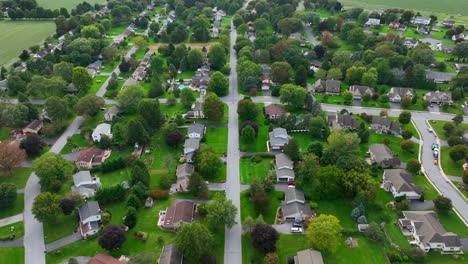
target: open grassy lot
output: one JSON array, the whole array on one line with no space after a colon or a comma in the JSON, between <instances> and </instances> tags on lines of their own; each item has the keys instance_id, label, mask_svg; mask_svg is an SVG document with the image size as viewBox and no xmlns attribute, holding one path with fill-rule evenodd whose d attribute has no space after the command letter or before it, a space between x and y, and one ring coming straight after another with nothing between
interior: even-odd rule
<instances>
[{"instance_id":1,"label":"open grassy lot","mask_svg":"<svg viewBox=\"0 0 468 264\"><path fill-rule=\"evenodd\" d=\"M449 154L450 148L451 147L446 146L442 146L440 154L440 161L442 169L446 175L457 176L461 177L463 174L463 169L462 164L463 166L463 160L456 162L451 159Z\"/></svg>"},{"instance_id":2,"label":"open grassy lot","mask_svg":"<svg viewBox=\"0 0 468 264\"><path fill-rule=\"evenodd\" d=\"M22 213L24 209L24 194L18 194L13 208L9 208L0 210L0 219L9 217ZM1 260L0 262L1 264Z\"/></svg>"},{"instance_id":3,"label":"open grassy lot","mask_svg":"<svg viewBox=\"0 0 468 264\"><path fill-rule=\"evenodd\" d=\"M208 127L206 130L206 141L205 143L211 147L217 154L222 155L226 154L227 150L227 145L228 129L225 127Z\"/></svg>"},{"instance_id":4,"label":"open grassy lot","mask_svg":"<svg viewBox=\"0 0 468 264\"><path fill-rule=\"evenodd\" d=\"M56 219L56 221L51 222L47 222L43 224L44 228L44 239L46 244L50 243L57 240L72 234L78 226L78 220L73 214L67 216L60 214Z\"/></svg>"},{"instance_id":5,"label":"open grassy lot","mask_svg":"<svg viewBox=\"0 0 468 264\"><path fill-rule=\"evenodd\" d=\"M282 198L285 194L283 192L275 191L271 191L266 194L271 198L270 202L270 206L268 212L263 215L264 220L266 224L274 224L276 212L281 203ZM242 222L248 215L255 219L260 215L255 211L255 210L247 191L243 191L240 196L241 204L241 220Z\"/></svg>"},{"instance_id":6,"label":"open grassy lot","mask_svg":"<svg viewBox=\"0 0 468 264\"><path fill-rule=\"evenodd\" d=\"M37 2L40 6L44 8L57 9L64 7L70 10L76 7L76 5L84 1L80 0L64 0L60 1L52 0L37 0ZM94 6L96 3L100 4L106 2L103 0L87 0L88 3Z\"/></svg>"},{"instance_id":7,"label":"open grassy lot","mask_svg":"<svg viewBox=\"0 0 468 264\"><path fill-rule=\"evenodd\" d=\"M16 263L21 264L25 263L24 258L24 247L0 247L0 263Z\"/></svg>"},{"instance_id":8,"label":"open grassy lot","mask_svg":"<svg viewBox=\"0 0 468 264\"><path fill-rule=\"evenodd\" d=\"M48 36L55 32L55 25L53 21L8 21L0 21L0 41L1 45L0 52L0 64L6 63L19 56L22 50L27 49L32 46L38 44Z\"/></svg>"},{"instance_id":9,"label":"open grassy lot","mask_svg":"<svg viewBox=\"0 0 468 264\"><path fill-rule=\"evenodd\" d=\"M332 264L337 263L341 264L350 263L386 263L386 259L382 251L382 248L377 244L368 240L363 237L357 237L353 236L353 240L357 240L358 246L354 248L350 248L344 244L345 238L342 237L342 243L339 243L336 252L332 253L327 253L323 254L324 262Z\"/></svg>"},{"instance_id":10,"label":"open grassy lot","mask_svg":"<svg viewBox=\"0 0 468 264\"><path fill-rule=\"evenodd\" d=\"M323 143L326 143L326 139L323 139L311 137L311 136L309 133L305 132L300 132L296 133L292 133L290 134L296 141L300 147L302 152L308 151L307 150L308 147L312 142L319 141Z\"/></svg>"},{"instance_id":11,"label":"open grassy lot","mask_svg":"<svg viewBox=\"0 0 468 264\"><path fill-rule=\"evenodd\" d=\"M255 162L251 157L240 158L240 178L241 184L251 184L255 177L262 179L266 177L268 173L272 166L273 157L269 158L262 158L259 162Z\"/></svg>"},{"instance_id":12,"label":"open grassy lot","mask_svg":"<svg viewBox=\"0 0 468 264\"><path fill-rule=\"evenodd\" d=\"M447 231L452 232L458 235L463 238L468 238L468 230L465 225L455 212L451 211L448 213L444 213L438 212L438 215L440 222L444 227Z\"/></svg>"},{"instance_id":13,"label":"open grassy lot","mask_svg":"<svg viewBox=\"0 0 468 264\"><path fill-rule=\"evenodd\" d=\"M357 226L355 222L350 215L353 208L351 201L339 200L333 200L329 201L318 201L318 208L317 210L319 214L329 214L333 215L338 218L342 227L346 229L353 229L357 230Z\"/></svg>"},{"instance_id":14,"label":"open grassy lot","mask_svg":"<svg viewBox=\"0 0 468 264\"><path fill-rule=\"evenodd\" d=\"M0 237L7 237L11 235L15 235L15 238L19 238L23 236L24 234L24 225L23 221L22 221L15 223L1 227L0 228ZM13 232L12 230L13 227Z\"/></svg>"},{"instance_id":15,"label":"open grassy lot","mask_svg":"<svg viewBox=\"0 0 468 264\"><path fill-rule=\"evenodd\" d=\"M16 185L18 189L22 189L24 188L29 177L33 169L29 168L16 168L13 175L8 175L1 173L0 174L0 182L8 182L12 183Z\"/></svg>"}]
</instances>

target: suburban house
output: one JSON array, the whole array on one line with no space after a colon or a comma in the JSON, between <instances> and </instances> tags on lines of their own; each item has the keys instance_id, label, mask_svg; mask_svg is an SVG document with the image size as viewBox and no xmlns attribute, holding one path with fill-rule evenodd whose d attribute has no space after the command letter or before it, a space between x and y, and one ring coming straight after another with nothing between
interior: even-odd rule
<instances>
[{"instance_id":1,"label":"suburban house","mask_svg":"<svg viewBox=\"0 0 468 264\"><path fill-rule=\"evenodd\" d=\"M89 147L91 148L87 148L80 151L77 159L75 163L78 169L82 169L89 170L93 168L94 167L101 165L111 154L111 150L106 150L100 149L93 147Z\"/></svg>"},{"instance_id":2,"label":"suburban house","mask_svg":"<svg viewBox=\"0 0 468 264\"><path fill-rule=\"evenodd\" d=\"M450 53L454 50L455 46L456 45L448 45L438 44L437 46L439 50L446 53Z\"/></svg>"},{"instance_id":3,"label":"suburban house","mask_svg":"<svg viewBox=\"0 0 468 264\"><path fill-rule=\"evenodd\" d=\"M388 93L387 93L390 102L396 102L400 103L403 99L405 97L413 98L414 94L413 88L396 87L392 87Z\"/></svg>"},{"instance_id":4,"label":"suburban house","mask_svg":"<svg viewBox=\"0 0 468 264\"><path fill-rule=\"evenodd\" d=\"M444 20L442 24L443 27L448 28L453 28L455 24L455 21L451 20Z\"/></svg>"},{"instance_id":5,"label":"suburban house","mask_svg":"<svg viewBox=\"0 0 468 264\"><path fill-rule=\"evenodd\" d=\"M85 237L96 234L99 229L99 223L101 220L101 211L98 202L94 201L88 201L83 205L79 208L80 228L81 236Z\"/></svg>"},{"instance_id":6,"label":"suburban house","mask_svg":"<svg viewBox=\"0 0 468 264\"><path fill-rule=\"evenodd\" d=\"M380 19L373 18L369 18L367 22L366 21L365 26L376 26L380 25Z\"/></svg>"},{"instance_id":7,"label":"suburban house","mask_svg":"<svg viewBox=\"0 0 468 264\"><path fill-rule=\"evenodd\" d=\"M203 109L203 105L200 103L196 103L192 105L191 110L192 111L187 112L187 114L185 116L186 118L193 119L205 118L205 117Z\"/></svg>"},{"instance_id":8,"label":"suburban house","mask_svg":"<svg viewBox=\"0 0 468 264\"><path fill-rule=\"evenodd\" d=\"M188 163L184 163L179 165L178 164L176 171L176 176L177 178L175 186L171 187L171 191L176 192L183 192L188 191L189 180L193 173L194 173L195 169L193 165Z\"/></svg>"},{"instance_id":9,"label":"suburban house","mask_svg":"<svg viewBox=\"0 0 468 264\"><path fill-rule=\"evenodd\" d=\"M203 138L206 129L204 124L196 123L188 127L188 137L191 138L195 138L199 139Z\"/></svg>"},{"instance_id":10,"label":"suburban house","mask_svg":"<svg viewBox=\"0 0 468 264\"><path fill-rule=\"evenodd\" d=\"M275 170L276 174L277 182L283 182L294 181L295 177L294 168L294 164L292 160L288 157L288 155L287 155L283 153L275 155Z\"/></svg>"},{"instance_id":11,"label":"suburban house","mask_svg":"<svg viewBox=\"0 0 468 264\"><path fill-rule=\"evenodd\" d=\"M399 122L386 117L373 116L372 119L371 129L377 133L382 134L386 134L399 135L401 132L401 130Z\"/></svg>"},{"instance_id":12,"label":"suburban house","mask_svg":"<svg viewBox=\"0 0 468 264\"><path fill-rule=\"evenodd\" d=\"M275 128L270 132L269 133L269 145L272 150L282 150L284 147L289 141L289 136L285 128Z\"/></svg>"},{"instance_id":13,"label":"suburban house","mask_svg":"<svg viewBox=\"0 0 468 264\"><path fill-rule=\"evenodd\" d=\"M417 46L419 42L419 40L414 38L405 38L405 42L404 40L403 45L409 49L413 48Z\"/></svg>"},{"instance_id":14,"label":"suburban house","mask_svg":"<svg viewBox=\"0 0 468 264\"><path fill-rule=\"evenodd\" d=\"M159 264L182 264L184 259L182 255L178 252L177 247L175 244L168 244L170 245L165 245L162 249L161 255L160 256L157 262Z\"/></svg>"},{"instance_id":15,"label":"suburban house","mask_svg":"<svg viewBox=\"0 0 468 264\"><path fill-rule=\"evenodd\" d=\"M398 222L405 235L409 232L408 235L413 237L415 240L409 243L417 245L426 252L433 250L441 251L447 253L462 253L462 245L459 236L451 232L447 232L440 223L437 214L433 211L403 211L402 213L404 217L398 220Z\"/></svg>"},{"instance_id":16,"label":"suburban house","mask_svg":"<svg viewBox=\"0 0 468 264\"><path fill-rule=\"evenodd\" d=\"M100 253L96 255L89 260L88 264L124 264L128 262L129 260L129 258L123 255L118 259L104 253Z\"/></svg>"},{"instance_id":17,"label":"suburban house","mask_svg":"<svg viewBox=\"0 0 468 264\"><path fill-rule=\"evenodd\" d=\"M400 31L405 31L407 27L406 26L406 25L398 23L399 22L392 22L389 24L389 28L392 29Z\"/></svg>"},{"instance_id":18,"label":"suburban house","mask_svg":"<svg viewBox=\"0 0 468 264\"><path fill-rule=\"evenodd\" d=\"M118 106L113 106L111 107L106 109L104 113L104 119L109 122L111 122L115 116L117 116L120 112L120 110Z\"/></svg>"},{"instance_id":19,"label":"suburban house","mask_svg":"<svg viewBox=\"0 0 468 264\"><path fill-rule=\"evenodd\" d=\"M283 114L288 115L289 113L287 110L282 107L275 104L270 104L264 107L264 112L266 117L271 120L276 120Z\"/></svg>"},{"instance_id":20,"label":"suburban house","mask_svg":"<svg viewBox=\"0 0 468 264\"><path fill-rule=\"evenodd\" d=\"M294 264L324 264L323 258L321 252L311 249L307 249L305 250L299 251L295 257L294 255Z\"/></svg>"},{"instance_id":21,"label":"suburban house","mask_svg":"<svg viewBox=\"0 0 468 264\"><path fill-rule=\"evenodd\" d=\"M187 200L183 200L173 204L164 211L161 211L159 215L158 226L166 230L175 231L179 228L184 224L190 224L194 220L196 207L195 203Z\"/></svg>"},{"instance_id":22,"label":"suburban house","mask_svg":"<svg viewBox=\"0 0 468 264\"><path fill-rule=\"evenodd\" d=\"M101 123L93 130L92 134L92 138L94 142L100 142L101 140L101 136L104 135L112 139L111 126L110 124L105 123Z\"/></svg>"},{"instance_id":23,"label":"suburban house","mask_svg":"<svg viewBox=\"0 0 468 264\"><path fill-rule=\"evenodd\" d=\"M187 162L192 163L195 153L198 151L200 143L200 139L198 138L189 138L185 140L184 147L184 156Z\"/></svg>"},{"instance_id":24,"label":"suburban house","mask_svg":"<svg viewBox=\"0 0 468 264\"><path fill-rule=\"evenodd\" d=\"M41 130L43 126L43 122L40 120L36 119L32 121L27 125L27 126L22 129L22 132L25 134L29 133L38 134L40 130Z\"/></svg>"},{"instance_id":25,"label":"suburban house","mask_svg":"<svg viewBox=\"0 0 468 264\"><path fill-rule=\"evenodd\" d=\"M414 16L416 17L412 18L411 23L417 25L421 25L428 26L431 22L431 18L426 16Z\"/></svg>"},{"instance_id":26,"label":"suburban house","mask_svg":"<svg viewBox=\"0 0 468 264\"><path fill-rule=\"evenodd\" d=\"M374 88L366 86L357 85L353 85L349 87L348 91L352 93L354 99L362 99L362 96L365 96L363 95L368 94L372 96L375 92Z\"/></svg>"},{"instance_id":27,"label":"suburban house","mask_svg":"<svg viewBox=\"0 0 468 264\"><path fill-rule=\"evenodd\" d=\"M429 26L421 25L417 25L417 31L418 33L423 35L427 35L429 34L431 30Z\"/></svg>"},{"instance_id":28,"label":"suburban house","mask_svg":"<svg viewBox=\"0 0 468 264\"><path fill-rule=\"evenodd\" d=\"M294 32L296 33L292 33L289 35L289 39L293 39L298 41L300 42L300 46L304 47L306 44L304 36L300 33Z\"/></svg>"},{"instance_id":29,"label":"suburban house","mask_svg":"<svg viewBox=\"0 0 468 264\"><path fill-rule=\"evenodd\" d=\"M430 102L430 103L445 104L451 104L453 103L451 93L449 92L440 91L438 90L439 91L428 92L428 93L424 95L424 100L426 100Z\"/></svg>"},{"instance_id":30,"label":"suburban house","mask_svg":"<svg viewBox=\"0 0 468 264\"><path fill-rule=\"evenodd\" d=\"M440 72L436 72L428 70L426 70L426 79L429 80L433 81L436 83L448 83L458 74L454 73Z\"/></svg>"},{"instance_id":31,"label":"suburban house","mask_svg":"<svg viewBox=\"0 0 468 264\"><path fill-rule=\"evenodd\" d=\"M422 195L422 191L418 186L414 185L413 178L412 174L407 172L402 169L385 169L383 176L383 186L385 191L391 192L394 197L400 197L404 196L408 199L420 199Z\"/></svg>"},{"instance_id":32,"label":"suburban house","mask_svg":"<svg viewBox=\"0 0 468 264\"><path fill-rule=\"evenodd\" d=\"M452 36L452 39L453 41L462 40L468 41L468 34L460 33L461 34L456 34Z\"/></svg>"},{"instance_id":33,"label":"suburban house","mask_svg":"<svg viewBox=\"0 0 468 264\"><path fill-rule=\"evenodd\" d=\"M376 163L380 165L384 168L399 168L401 162L399 157L398 156L394 156L391 150L384 144L372 144L369 148L368 152L370 160L372 163Z\"/></svg>"},{"instance_id":34,"label":"suburban house","mask_svg":"<svg viewBox=\"0 0 468 264\"><path fill-rule=\"evenodd\" d=\"M303 192L297 189L293 188L285 190L285 200L282 202L281 207L282 214L285 221L293 221L298 220L302 221L308 219L312 214L310 207L306 202Z\"/></svg>"},{"instance_id":35,"label":"suburban house","mask_svg":"<svg viewBox=\"0 0 468 264\"><path fill-rule=\"evenodd\" d=\"M100 60L98 60L88 65L86 68L88 72L93 78L99 73L101 68L102 68L103 62Z\"/></svg>"},{"instance_id":36,"label":"suburban house","mask_svg":"<svg viewBox=\"0 0 468 264\"><path fill-rule=\"evenodd\" d=\"M335 127L339 127L344 128L350 130L356 130L358 129L360 124L358 120L353 117L352 115L348 114L337 114L337 112L335 116L336 122L331 124Z\"/></svg>"},{"instance_id":37,"label":"suburban house","mask_svg":"<svg viewBox=\"0 0 468 264\"><path fill-rule=\"evenodd\" d=\"M101 188L101 183L99 178L95 176L93 177L90 172L91 171L80 171L73 175L73 179L74 185L70 188L74 192L78 192L85 198L89 198L94 196L96 191L97 190Z\"/></svg>"},{"instance_id":38,"label":"suburban house","mask_svg":"<svg viewBox=\"0 0 468 264\"><path fill-rule=\"evenodd\" d=\"M139 66L138 66L132 75L133 79L135 79L137 81L143 81L146 76L146 67L141 65Z\"/></svg>"},{"instance_id":39,"label":"suburban house","mask_svg":"<svg viewBox=\"0 0 468 264\"><path fill-rule=\"evenodd\" d=\"M318 93L322 93L335 95L339 95L341 91L341 81L337 80L326 80L318 79L314 85L314 91Z\"/></svg>"}]
</instances>

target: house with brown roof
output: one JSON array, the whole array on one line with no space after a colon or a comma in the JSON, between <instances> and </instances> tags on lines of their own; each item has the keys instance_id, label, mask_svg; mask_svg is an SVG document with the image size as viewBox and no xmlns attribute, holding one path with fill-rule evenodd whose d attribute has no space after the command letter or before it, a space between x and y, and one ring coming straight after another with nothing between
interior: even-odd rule
<instances>
[{"instance_id":1,"label":"house with brown roof","mask_svg":"<svg viewBox=\"0 0 468 264\"><path fill-rule=\"evenodd\" d=\"M78 169L86 169L88 170L100 165L111 155L111 150L106 150L93 147L92 147L81 150L79 153L77 160L75 161L75 165L76 165Z\"/></svg>"},{"instance_id":2,"label":"house with brown roof","mask_svg":"<svg viewBox=\"0 0 468 264\"><path fill-rule=\"evenodd\" d=\"M420 188L414 184L412 174L407 172L402 169L385 169L383 176L383 186L385 191L391 192L394 197L406 197L406 199L420 199L422 195L422 192Z\"/></svg>"},{"instance_id":3,"label":"house with brown roof","mask_svg":"<svg viewBox=\"0 0 468 264\"><path fill-rule=\"evenodd\" d=\"M280 106L275 104L270 104L264 107L264 112L266 117L271 120L276 120L283 114L284 114L288 115L289 113L287 110Z\"/></svg>"},{"instance_id":4,"label":"house with brown roof","mask_svg":"<svg viewBox=\"0 0 468 264\"><path fill-rule=\"evenodd\" d=\"M341 81L339 80L326 80L318 79L314 85L313 91L317 93L322 93L334 95L339 95L341 92Z\"/></svg>"},{"instance_id":5,"label":"house with brown roof","mask_svg":"<svg viewBox=\"0 0 468 264\"><path fill-rule=\"evenodd\" d=\"M22 129L22 131L24 134L31 133L38 134L40 130L41 130L43 126L43 122L40 120L36 119L32 121L27 125L27 126Z\"/></svg>"},{"instance_id":6,"label":"house with brown roof","mask_svg":"<svg viewBox=\"0 0 468 264\"><path fill-rule=\"evenodd\" d=\"M158 225L163 229L171 231L175 231L179 229L183 224L191 224L195 217L195 210L196 206L194 202L185 200L174 203L164 211L161 211L159 215Z\"/></svg>"},{"instance_id":7,"label":"house with brown roof","mask_svg":"<svg viewBox=\"0 0 468 264\"><path fill-rule=\"evenodd\" d=\"M459 236L451 232L447 232L444 227L440 223L437 214L433 211L402 211L403 217L398 220L398 223L406 235L408 231L414 240L409 243L416 245L426 252L433 250L441 251L445 253L463 253L462 248L462 244Z\"/></svg>"},{"instance_id":8,"label":"house with brown roof","mask_svg":"<svg viewBox=\"0 0 468 264\"><path fill-rule=\"evenodd\" d=\"M123 264L128 262L129 260L130 259L122 255L119 259L117 259L104 253L100 253L96 255L89 260L88 264Z\"/></svg>"},{"instance_id":9,"label":"house with brown roof","mask_svg":"<svg viewBox=\"0 0 468 264\"><path fill-rule=\"evenodd\" d=\"M392 151L384 144L373 144L369 146L369 150L368 151L370 160L372 163L376 163L380 165L384 168L399 168L401 162L399 157L398 156L394 156Z\"/></svg>"},{"instance_id":10,"label":"house with brown roof","mask_svg":"<svg viewBox=\"0 0 468 264\"><path fill-rule=\"evenodd\" d=\"M362 99L362 95L363 96L366 94L368 94L372 96L375 92L375 89L371 87L367 86L355 85L353 85L348 88L348 91L352 94L354 99Z\"/></svg>"},{"instance_id":11,"label":"house with brown roof","mask_svg":"<svg viewBox=\"0 0 468 264\"><path fill-rule=\"evenodd\" d=\"M321 254L321 252L311 249L307 249L305 250L299 251L295 257L294 255L294 264L324 264L323 258Z\"/></svg>"}]
</instances>

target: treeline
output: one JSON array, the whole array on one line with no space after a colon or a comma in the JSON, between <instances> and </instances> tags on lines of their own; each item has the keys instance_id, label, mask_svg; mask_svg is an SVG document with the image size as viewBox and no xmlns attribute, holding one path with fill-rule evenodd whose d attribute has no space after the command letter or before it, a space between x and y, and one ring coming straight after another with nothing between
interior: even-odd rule
<instances>
[{"instance_id":1,"label":"treeline","mask_svg":"<svg viewBox=\"0 0 468 264\"><path fill-rule=\"evenodd\" d=\"M8 0L0 2L0 10L7 10L8 17L13 20L25 19L49 19L57 17L60 15L67 17L69 17L69 14L66 8L54 9L55 10L50 9L46 9L39 6L35 0Z\"/></svg>"}]
</instances>

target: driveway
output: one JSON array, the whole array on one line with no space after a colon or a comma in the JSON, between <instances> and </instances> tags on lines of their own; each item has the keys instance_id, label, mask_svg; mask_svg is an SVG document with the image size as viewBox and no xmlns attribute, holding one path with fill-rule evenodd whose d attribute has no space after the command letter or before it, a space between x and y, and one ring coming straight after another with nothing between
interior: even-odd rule
<instances>
[{"instance_id":1,"label":"driveway","mask_svg":"<svg viewBox=\"0 0 468 264\"><path fill-rule=\"evenodd\" d=\"M291 234L291 223L285 223L283 224L275 224L271 225L278 233L283 234Z\"/></svg>"},{"instance_id":2,"label":"driveway","mask_svg":"<svg viewBox=\"0 0 468 264\"><path fill-rule=\"evenodd\" d=\"M65 246L72 243L80 240L83 238L80 233L81 232L77 232L65 237L46 245L46 248L47 252L50 252Z\"/></svg>"},{"instance_id":3,"label":"driveway","mask_svg":"<svg viewBox=\"0 0 468 264\"><path fill-rule=\"evenodd\" d=\"M400 109L401 107L400 108L400 103L390 102L389 101L390 105L390 108L393 109Z\"/></svg>"},{"instance_id":4,"label":"driveway","mask_svg":"<svg viewBox=\"0 0 468 264\"><path fill-rule=\"evenodd\" d=\"M415 200L411 200L410 209L413 210L429 210L434 208L434 205L433 201L429 201L427 200L423 201Z\"/></svg>"}]
</instances>

